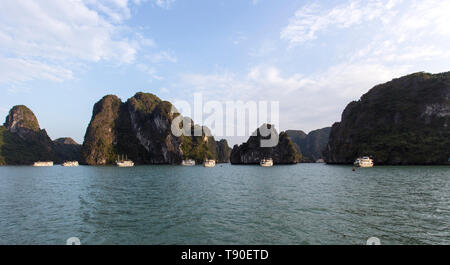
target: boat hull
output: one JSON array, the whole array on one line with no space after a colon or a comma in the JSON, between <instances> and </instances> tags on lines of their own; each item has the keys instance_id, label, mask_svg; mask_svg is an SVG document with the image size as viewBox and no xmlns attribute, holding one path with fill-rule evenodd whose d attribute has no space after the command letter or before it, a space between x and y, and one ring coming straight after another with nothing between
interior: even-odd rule
<instances>
[{"instance_id":1,"label":"boat hull","mask_svg":"<svg viewBox=\"0 0 450 265\"><path fill-rule=\"evenodd\" d=\"M184 166L195 166L196 164L194 160L183 160L181 165Z\"/></svg>"},{"instance_id":2,"label":"boat hull","mask_svg":"<svg viewBox=\"0 0 450 265\"><path fill-rule=\"evenodd\" d=\"M55 164L51 161L47 162L36 162L32 165L35 167L51 167Z\"/></svg>"},{"instance_id":3,"label":"boat hull","mask_svg":"<svg viewBox=\"0 0 450 265\"><path fill-rule=\"evenodd\" d=\"M264 159L260 161L260 166L265 167L273 167L273 160L271 159Z\"/></svg>"},{"instance_id":4,"label":"boat hull","mask_svg":"<svg viewBox=\"0 0 450 265\"><path fill-rule=\"evenodd\" d=\"M214 160L207 160L209 161L205 161L203 164L204 167L210 168L215 167L216 163Z\"/></svg>"},{"instance_id":5,"label":"boat hull","mask_svg":"<svg viewBox=\"0 0 450 265\"><path fill-rule=\"evenodd\" d=\"M370 168L374 166L373 160L371 158L367 157L363 157L361 158L357 158L355 162L354 161L354 166L362 168Z\"/></svg>"},{"instance_id":6,"label":"boat hull","mask_svg":"<svg viewBox=\"0 0 450 265\"><path fill-rule=\"evenodd\" d=\"M68 161L70 162L65 162L61 165L64 167L75 167L79 166L79 165L78 161Z\"/></svg>"},{"instance_id":7,"label":"boat hull","mask_svg":"<svg viewBox=\"0 0 450 265\"><path fill-rule=\"evenodd\" d=\"M125 161L123 162L118 162L116 163L118 167L124 168L127 167L134 167L134 163L130 161Z\"/></svg>"}]
</instances>

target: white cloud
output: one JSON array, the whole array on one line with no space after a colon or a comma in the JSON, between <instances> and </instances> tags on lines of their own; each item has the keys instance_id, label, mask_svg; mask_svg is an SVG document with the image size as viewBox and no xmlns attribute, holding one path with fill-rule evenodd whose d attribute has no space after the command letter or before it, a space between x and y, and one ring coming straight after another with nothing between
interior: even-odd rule
<instances>
[{"instance_id":1,"label":"white cloud","mask_svg":"<svg viewBox=\"0 0 450 265\"><path fill-rule=\"evenodd\" d=\"M228 100L257 101L280 101L280 122L281 130L292 129L301 129L307 131L331 125L340 119L340 115L345 106L351 101L357 99L375 85L408 73L406 69L397 69L396 71L378 64L347 64L343 63L329 68L309 76L305 76L298 73L294 73L289 75L283 74L281 70L272 66L259 65L251 68L245 74L241 75L234 73L226 72L203 75L199 74L183 74L181 82L183 87L188 87L197 92L202 92L206 100L217 100L223 103ZM228 138L235 144L237 139Z\"/></svg>"},{"instance_id":2,"label":"white cloud","mask_svg":"<svg viewBox=\"0 0 450 265\"><path fill-rule=\"evenodd\" d=\"M176 63L178 60L174 53L171 51L159 51L159 52L148 54L144 56L145 58L146 59L155 64L167 62L174 63Z\"/></svg>"},{"instance_id":3,"label":"white cloud","mask_svg":"<svg viewBox=\"0 0 450 265\"><path fill-rule=\"evenodd\" d=\"M317 5L310 5L300 8L290 22L288 26L281 30L280 37L291 47L285 51L291 58L299 59L295 55L307 41L318 45L310 45L305 48L315 47L313 52L319 53L324 49L334 49L337 56L320 64L322 68L311 69L311 73L306 75L299 71L286 72L286 68L278 67L276 61L270 65L255 65L243 73L224 71L208 74L183 74L181 82L183 87L188 87L203 93L206 98L222 101L231 100L274 100L280 102L281 129L301 129L306 131L331 125L340 119L341 114L348 102L358 99L373 86L416 71L426 71L433 72L448 71L450 39L450 1L397 1L373 0L371 1L351 1L346 4L326 9ZM250 52L250 56L260 57L261 61L273 62L273 50L279 55L284 52L273 42L267 42ZM350 40L345 36L354 36ZM360 32L367 33L360 37ZM346 49L337 48L344 45Z\"/></svg>"},{"instance_id":4,"label":"white cloud","mask_svg":"<svg viewBox=\"0 0 450 265\"><path fill-rule=\"evenodd\" d=\"M100 13L102 13L107 16L114 22L121 22L126 19L130 18L131 14L130 9L128 5L128 0L83 0L87 6L91 6L95 8Z\"/></svg>"},{"instance_id":5,"label":"white cloud","mask_svg":"<svg viewBox=\"0 0 450 265\"><path fill-rule=\"evenodd\" d=\"M163 77L157 74L157 71L155 67L149 66L145 64L140 63L138 64L137 65L137 69L142 72L146 74L149 78L149 81L156 80L163 80Z\"/></svg>"},{"instance_id":6,"label":"white cloud","mask_svg":"<svg viewBox=\"0 0 450 265\"><path fill-rule=\"evenodd\" d=\"M280 36L282 40L287 41L290 47L301 46L306 42L322 43L321 49L335 49L338 43L349 47L347 54L340 54L340 60L331 65L325 70L320 70L307 77L311 82L297 91L302 91L293 101L286 98L287 106L292 105L292 109L298 109L293 102L299 102L302 110L298 117L291 118L292 125L303 119L309 119L308 125L318 122L311 120L311 113L322 113L316 118L323 122L332 117L335 122L340 120L338 116L349 101L356 99L375 85L415 71L428 71L433 72L448 71L448 61L450 57L450 27L450 1L428 1L373 0L369 1L350 1L346 4L326 9L316 4L305 6L299 9L291 20L288 26L281 30ZM305 87L313 87L315 91L310 93ZM355 36L351 41L341 36ZM369 33L363 36L359 35L365 31ZM304 118L301 113L308 113ZM322 34L326 36L325 43Z\"/></svg>"},{"instance_id":7,"label":"white cloud","mask_svg":"<svg viewBox=\"0 0 450 265\"><path fill-rule=\"evenodd\" d=\"M376 34L368 47L362 52L358 52L359 57L354 57L360 60L375 61L386 64L392 63L395 64L424 65L430 61L437 62L450 59L450 53L448 49L450 45L450 10L450 2L446 1L417 1L408 3L406 9L399 13Z\"/></svg>"},{"instance_id":8,"label":"white cloud","mask_svg":"<svg viewBox=\"0 0 450 265\"><path fill-rule=\"evenodd\" d=\"M167 9L171 7L171 5L176 1L174 0L155 0L155 4L160 7L163 8Z\"/></svg>"},{"instance_id":9,"label":"white cloud","mask_svg":"<svg viewBox=\"0 0 450 265\"><path fill-rule=\"evenodd\" d=\"M161 87L159 90L160 93L162 94L166 94L170 92L170 90L166 87Z\"/></svg>"},{"instance_id":10,"label":"white cloud","mask_svg":"<svg viewBox=\"0 0 450 265\"><path fill-rule=\"evenodd\" d=\"M307 5L296 11L294 18L291 19L289 25L282 30L280 35L281 39L288 41L292 47L311 40L317 39L319 33L332 27L339 28L347 28L359 24L377 19L387 21L396 14L391 10L397 3L397 1L389 0L390 1L380 0L361 1L352 1L348 4L335 7L329 10L322 11L322 8L317 4Z\"/></svg>"},{"instance_id":11,"label":"white cloud","mask_svg":"<svg viewBox=\"0 0 450 265\"><path fill-rule=\"evenodd\" d=\"M75 66L91 63L106 62L117 65L135 63L138 53L147 48L156 48L155 42L130 28L125 25L125 21L131 17L131 6L140 4L146 0L77 0L71 1L49 0L45 1L31 0L2 0L0 4L0 59L1 63L0 82L10 84L20 82L36 80L62 81L74 78ZM167 61L176 62L175 54L163 51L151 54L153 62ZM174 1L151 0L157 5L163 7L168 7ZM154 68L149 67L145 72L149 73Z\"/></svg>"},{"instance_id":12,"label":"white cloud","mask_svg":"<svg viewBox=\"0 0 450 265\"><path fill-rule=\"evenodd\" d=\"M72 71L58 66L46 64L38 61L30 60L26 60L18 58L0 58L0 81L7 83L12 83L28 81L35 79L44 79L52 81L60 82L64 80L71 79L74 77Z\"/></svg>"},{"instance_id":13,"label":"white cloud","mask_svg":"<svg viewBox=\"0 0 450 265\"><path fill-rule=\"evenodd\" d=\"M19 70L14 75L11 71L1 72L0 77L0 82L9 82L39 79L58 81L72 78L73 74L70 65L79 62L92 62L107 61L122 64L133 63L140 46L139 39L131 39L124 36L121 21L129 17L128 1L124 0L96 1L92 0L80 1L65 1L53 0L43 1L21 0L5 0L0 2L0 57L3 63L8 63L2 67Z\"/></svg>"},{"instance_id":14,"label":"white cloud","mask_svg":"<svg viewBox=\"0 0 450 265\"><path fill-rule=\"evenodd\" d=\"M262 57L266 56L275 51L276 51L277 47L274 41L270 40L264 40L261 45L260 45L256 48L251 49L249 53L250 56L255 57Z\"/></svg>"}]
</instances>

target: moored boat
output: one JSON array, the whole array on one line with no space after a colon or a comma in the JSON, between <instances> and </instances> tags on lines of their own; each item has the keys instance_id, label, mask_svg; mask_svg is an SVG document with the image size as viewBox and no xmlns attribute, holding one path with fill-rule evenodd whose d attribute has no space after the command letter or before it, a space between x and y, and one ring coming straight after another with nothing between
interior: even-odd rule
<instances>
[{"instance_id":1,"label":"moored boat","mask_svg":"<svg viewBox=\"0 0 450 265\"><path fill-rule=\"evenodd\" d=\"M77 161L65 161L62 165L62 166L67 167L75 167L79 166L79 162Z\"/></svg>"},{"instance_id":2,"label":"moored boat","mask_svg":"<svg viewBox=\"0 0 450 265\"><path fill-rule=\"evenodd\" d=\"M273 159L271 158L267 159L265 158L260 161L260 166L265 167L272 167L273 165Z\"/></svg>"},{"instance_id":3,"label":"moored boat","mask_svg":"<svg viewBox=\"0 0 450 265\"><path fill-rule=\"evenodd\" d=\"M196 164L195 160L191 159L186 159L188 160L183 160L181 165L184 166L195 166Z\"/></svg>"},{"instance_id":4,"label":"moored boat","mask_svg":"<svg viewBox=\"0 0 450 265\"><path fill-rule=\"evenodd\" d=\"M216 163L216 161L211 159L208 159L204 161L203 164L204 167L215 167Z\"/></svg>"},{"instance_id":5,"label":"moored boat","mask_svg":"<svg viewBox=\"0 0 450 265\"><path fill-rule=\"evenodd\" d=\"M357 158L354 163L354 167L355 166L363 168L368 168L373 167L374 163L373 164L373 159L367 156L362 157L358 158Z\"/></svg>"},{"instance_id":6,"label":"moored boat","mask_svg":"<svg viewBox=\"0 0 450 265\"><path fill-rule=\"evenodd\" d=\"M54 162L52 161L47 161L41 162L43 161L36 161L38 162L34 162L33 166L36 167L50 167L54 165Z\"/></svg>"},{"instance_id":7,"label":"moored boat","mask_svg":"<svg viewBox=\"0 0 450 265\"><path fill-rule=\"evenodd\" d=\"M119 156L118 159L116 162L116 165L119 167L134 167L134 162L132 160L128 160L128 158L123 159L123 155L122 154L122 159L119 159Z\"/></svg>"}]
</instances>

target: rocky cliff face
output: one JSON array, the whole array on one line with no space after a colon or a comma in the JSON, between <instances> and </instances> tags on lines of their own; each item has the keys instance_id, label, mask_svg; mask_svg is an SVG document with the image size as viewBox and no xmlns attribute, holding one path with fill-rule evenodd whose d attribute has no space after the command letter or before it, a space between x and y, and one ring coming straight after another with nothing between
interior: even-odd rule
<instances>
[{"instance_id":1,"label":"rocky cliff face","mask_svg":"<svg viewBox=\"0 0 450 265\"><path fill-rule=\"evenodd\" d=\"M53 141L54 146L54 150L59 161L79 161L81 157L81 145L74 141L72 138L67 137L65 138L59 138Z\"/></svg>"},{"instance_id":2,"label":"rocky cliff face","mask_svg":"<svg viewBox=\"0 0 450 265\"><path fill-rule=\"evenodd\" d=\"M219 141L216 141L216 150L218 163L229 163L232 149L229 146L227 140L223 139Z\"/></svg>"},{"instance_id":3,"label":"rocky cliff face","mask_svg":"<svg viewBox=\"0 0 450 265\"><path fill-rule=\"evenodd\" d=\"M381 85L375 86L358 101L351 102L345 109L340 122L334 124L331 130L329 140L325 154L326 163L348 164L353 162L356 157L364 155L370 155L374 157L375 164L399 165L418 164L448 164L450 153L450 72L438 74L417 73L406 76Z\"/></svg>"},{"instance_id":4,"label":"rocky cliff face","mask_svg":"<svg viewBox=\"0 0 450 265\"><path fill-rule=\"evenodd\" d=\"M92 118L87 130L82 149L82 162L91 165L98 165L113 164L119 155L126 155L137 164L179 164L184 159L193 159L200 163L206 158L218 159L216 151L216 143L213 137L204 133L200 136L175 136L172 132L171 127L173 120L180 115L172 112L172 104L159 98L152 94L144 93L138 93L124 103L117 97L110 94L95 104ZM192 122L191 132L198 128ZM204 128L207 133L207 128Z\"/></svg>"},{"instance_id":5,"label":"rocky cliff face","mask_svg":"<svg viewBox=\"0 0 450 265\"><path fill-rule=\"evenodd\" d=\"M286 132L294 143L296 148L298 152L302 154L304 158L304 162L314 162L319 159L323 158L323 152L328 142L329 134L331 130L331 127L324 128L312 131L308 134L307 134L300 130L287 130Z\"/></svg>"},{"instance_id":6,"label":"rocky cliff face","mask_svg":"<svg viewBox=\"0 0 450 265\"><path fill-rule=\"evenodd\" d=\"M265 124L256 130L255 136L250 136L248 141L239 146L235 145L232 150L230 160L232 164L259 164L260 161L265 158L272 158L275 164L294 164L300 162L302 158L295 148L294 144L286 133L282 132L278 135L274 127L271 125ZM261 135L261 130L265 127L270 130L275 134L277 134L279 138L278 144L274 147L261 147L261 140L270 138Z\"/></svg>"},{"instance_id":7,"label":"rocky cliff face","mask_svg":"<svg viewBox=\"0 0 450 265\"><path fill-rule=\"evenodd\" d=\"M33 112L25 106L22 105L18 106L14 106L10 111L3 126L0 126L0 165L28 165L32 164L36 161L53 161L60 164L67 157L77 157L75 149L67 149L63 151L60 147L65 145L58 143L55 144L49 137L44 129L40 129L38 121Z\"/></svg>"},{"instance_id":8,"label":"rocky cliff face","mask_svg":"<svg viewBox=\"0 0 450 265\"><path fill-rule=\"evenodd\" d=\"M9 114L6 118L4 125L6 129L13 133L20 133L23 129L35 132L40 132L40 127L38 121L33 112L27 107L23 105L17 105L12 108L9 112Z\"/></svg>"}]
</instances>

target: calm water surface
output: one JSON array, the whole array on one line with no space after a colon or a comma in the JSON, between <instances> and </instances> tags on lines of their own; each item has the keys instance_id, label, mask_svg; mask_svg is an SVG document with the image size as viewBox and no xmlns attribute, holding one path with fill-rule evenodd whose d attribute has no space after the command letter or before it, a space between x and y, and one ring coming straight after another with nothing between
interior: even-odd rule
<instances>
[{"instance_id":1,"label":"calm water surface","mask_svg":"<svg viewBox=\"0 0 450 265\"><path fill-rule=\"evenodd\" d=\"M79 237L83 244L364 244L369 237L375 236L381 239L382 244L450 244L450 167L377 167L370 169L359 169L354 173L349 166L332 166L320 164L298 164L300 165L272 167L219 165L214 168L170 166L140 166L133 168L99 167L86 167L66 168L58 166L47 168L19 167L0 167L0 244L64 244L69 237Z\"/></svg>"}]
</instances>

